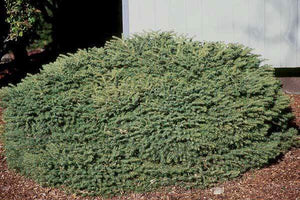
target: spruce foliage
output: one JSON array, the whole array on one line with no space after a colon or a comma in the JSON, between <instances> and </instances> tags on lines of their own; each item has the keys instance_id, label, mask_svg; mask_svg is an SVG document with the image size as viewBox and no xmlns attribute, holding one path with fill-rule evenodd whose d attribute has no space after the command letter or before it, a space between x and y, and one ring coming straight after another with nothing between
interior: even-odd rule
<instances>
[{"instance_id":1,"label":"spruce foliage","mask_svg":"<svg viewBox=\"0 0 300 200\"><path fill-rule=\"evenodd\" d=\"M5 108L4 117L6 124L4 136L8 165L43 184L54 186L61 185L90 194L118 194L130 191L147 191L161 186L176 185L191 187L207 186L213 183L233 178L250 169L264 166L291 146L297 131L289 128L288 121L293 117L288 108L289 104L288 98L282 94L279 81L274 78L274 70L268 66L260 66L261 62L258 55L252 54L250 49L238 44L226 44L218 42L200 42L168 32L151 32L124 39L116 38L106 44L105 48L93 48L58 58L56 62L46 65L39 74L27 76L20 84L1 89L1 104Z\"/></svg>"}]
</instances>

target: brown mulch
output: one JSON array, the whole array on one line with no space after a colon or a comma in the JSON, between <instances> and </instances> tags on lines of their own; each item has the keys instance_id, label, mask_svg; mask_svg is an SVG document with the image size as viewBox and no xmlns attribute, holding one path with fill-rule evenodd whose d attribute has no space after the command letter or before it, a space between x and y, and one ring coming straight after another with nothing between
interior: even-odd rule
<instances>
[{"instance_id":1,"label":"brown mulch","mask_svg":"<svg viewBox=\"0 0 300 200\"><path fill-rule=\"evenodd\" d=\"M185 200L266 200L300 200L300 148L296 149L293 149L286 154L276 163L268 167L258 170L248 172L238 179L221 184L214 188L203 190L199 189L191 190L185 190L177 188L169 188L168 190L142 194L133 194L123 197L115 197L114 200L120 199L137 200L157 200L161 199L168 200L176 200L180 199ZM92 199L94 198L86 198L66 193L58 189L50 188L44 188L29 179L25 178L11 170L8 170L4 153L3 145L0 142L0 200L79 200ZM300 95L290 95L292 100L292 109L296 116L295 122L300 128ZM214 194L218 189L220 194ZM103 199L99 197L93 199Z\"/></svg>"},{"instance_id":2,"label":"brown mulch","mask_svg":"<svg viewBox=\"0 0 300 200\"><path fill-rule=\"evenodd\" d=\"M28 73L33 74L35 74L39 72L42 66L43 65L53 61L58 57L57 52L54 52L50 50L40 49L34 49L36 50L31 50L27 52L28 57L27 58L28 63L22 63L22 65L18 65L15 59L13 54L7 54L4 56L7 58L1 61L0 59L0 87L6 86L9 84L16 84L20 82Z\"/></svg>"},{"instance_id":3,"label":"brown mulch","mask_svg":"<svg viewBox=\"0 0 300 200\"><path fill-rule=\"evenodd\" d=\"M300 94L300 77L279 77L278 79L280 80L282 84L282 88L285 93L290 94Z\"/></svg>"},{"instance_id":4,"label":"brown mulch","mask_svg":"<svg viewBox=\"0 0 300 200\"><path fill-rule=\"evenodd\" d=\"M300 95L290 95L292 103L291 102L291 107L293 112L295 116L295 120L294 121L295 125L299 127L300 129Z\"/></svg>"}]
</instances>

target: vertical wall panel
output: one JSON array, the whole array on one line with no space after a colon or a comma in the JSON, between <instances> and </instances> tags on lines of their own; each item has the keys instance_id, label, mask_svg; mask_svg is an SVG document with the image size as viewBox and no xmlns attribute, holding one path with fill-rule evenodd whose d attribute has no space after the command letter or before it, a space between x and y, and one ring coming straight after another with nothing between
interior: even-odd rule
<instances>
[{"instance_id":1,"label":"vertical wall panel","mask_svg":"<svg viewBox=\"0 0 300 200\"><path fill-rule=\"evenodd\" d=\"M300 0L298 0L297 3L298 4L297 7L297 28L296 32L297 36L296 40L297 45L296 60L297 58L296 62L296 65L299 66L300 66Z\"/></svg>"},{"instance_id":2,"label":"vertical wall panel","mask_svg":"<svg viewBox=\"0 0 300 200\"><path fill-rule=\"evenodd\" d=\"M170 3L169 9L170 11L170 15L169 20L171 29L175 30L180 33L186 33L187 30L186 29L187 26L186 21L186 1L184 0L171 0Z\"/></svg>"},{"instance_id":3,"label":"vertical wall panel","mask_svg":"<svg viewBox=\"0 0 300 200\"><path fill-rule=\"evenodd\" d=\"M156 28L156 22L155 24L156 18L155 5L155 1L151 0L139 1L133 0L129 0L129 20L130 20L129 24L129 28L131 33L146 31L153 30Z\"/></svg>"},{"instance_id":4,"label":"vertical wall panel","mask_svg":"<svg viewBox=\"0 0 300 200\"><path fill-rule=\"evenodd\" d=\"M203 5L203 12L202 17L203 15L202 24L203 22L202 27L204 31L203 30L203 34L201 37L202 40L205 40L209 41L217 37L218 33L217 35L216 31L218 28L218 20L219 20L216 16L215 18L215 13L210 9L208 9L212 6L216 5L216 4L218 0L213 0L209 1L203 0L202 7ZM219 8L220 7L215 7L216 12Z\"/></svg>"},{"instance_id":5,"label":"vertical wall panel","mask_svg":"<svg viewBox=\"0 0 300 200\"><path fill-rule=\"evenodd\" d=\"M128 0L128 9L129 27L123 28L124 29L128 29L130 34L140 31L138 29L140 28L139 21L138 22L140 11L139 13L138 3L133 0ZM124 12L123 15L126 15ZM124 24L123 25L124 27Z\"/></svg>"},{"instance_id":6,"label":"vertical wall panel","mask_svg":"<svg viewBox=\"0 0 300 200\"><path fill-rule=\"evenodd\" d=\"M122 18L123 28L123 35L126 37L130 36L129 35L129 7L128 0L123 0L122 3L122 16L123 20Z\"/></svg>"},{"instance_id":7,"label":"vertical wall panel","mask_svg":"<svg viewBox=\"0 0 300 200\"><path fill-rule=\"evenodd\" d=\"M171 0L153 0L155 1L156 19L156 26L155 30L163 30L167 31L172 30L171 26L170 25L170 9L169 9L171 4Z\"/></svg>"},{"instance_id":8,"label":"vertical wall panel","mask_svg":"<svg viewBox=\"0 0 300 200\"><path fill-rule=\"evenodd\" d=\"M299 25L300 18L299 14L300 8L300 0L204 0L127 0L129 5L129 33L141 32L144 30L173 30L180 33L184 33L198 40L215 41L224 41L227 43L241 43L254 49L254 53L261 54L264 58L269 60L265 62L276 67L291 67L300 66L300 29Z\"/></svg>"},{"instance_id":9,"label":"vertical wall panel","mask_svg":"<svg viewBox=\"0 0 300 200\"><path fill-rule=\"evenodd\" d=\"M251 0L232 0L233 4L233 38L232 42L242 43L245 45L249 46L249 36L246 34L248 30L249 20L249 5Z\"/></svg>"},{"instance_id":10,"label":"vertical wall panel","mask_svg":"<svg viewBox=\"0 0 300 200\"><path fill-rule=\"evenodd\" d=\"M298 0L286 0L281 2L281 10L282 8L280 19L281 17L281 44L282 42L281 49L281 65L284 66L295 66L297 62L297 48L298 26L298 21L297 14L298 10L297 3Z\"/></svg>"},{"instance_id":11,"label":"vertical wall panel","mask_svg":"<svg viewBox=\"0 0 300 200\"><path fill-rule=\"evenodd\" d=\"M265 0L265 35L264 39L265 45L265 49L264 56L270 61L266 62L272 65L277 65L281 66L281 58L282 36L281 23L282 21L281 16L281 12L284 11L280 8L282 0Z\"/></svg>"},{"instance_id":12,"label":"vertical wall panel","mask_svg":"<svg viewBox=\"0 0 300 200\"><path fill-rule=\"evenodd\" d=\"M202 25L203 17L202 0L190 0L186 1L186 9L187 13L186 18L186 30L188 34L192 37L195 37L195 39L200 39L202 34L203 34Z\"/></svg>"},{"instance_id":13,"label":"vertical wall panel","mask_svg":"<svg viewBox=\"0 0 300 200\"><path fill-rule=\"evenodd\" d=\"M249 47L253 48L253 52L257 54L264 55L265 46L264 46L265 26L265 0L250 0L248 6L248 14L249 12L248 19L248 26L246 30L245 35L247 35L249 43L248 42Z\"/></svg>"},{"instance_id":14,"label":"vertical wall panel","mask_svg":"<svg viewBox=\"0 0 300 200\"><path fill-rule=\"evenodd\" d=\"M233 36L232 38L233 32L233 14L232 1L207 0L204 0L203 5L203 30L205 30L203 34L203 39L208 41L215 40L217 38L222 41L232 42Z\"/></svg>"}]
</instances>

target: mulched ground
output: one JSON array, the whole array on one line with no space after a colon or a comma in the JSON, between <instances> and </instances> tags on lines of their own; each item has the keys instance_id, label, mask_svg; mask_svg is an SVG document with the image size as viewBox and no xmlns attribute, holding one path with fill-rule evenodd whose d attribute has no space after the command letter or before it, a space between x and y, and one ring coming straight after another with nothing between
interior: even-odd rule
<instances>
[{"instance_id":1,"label":"mulched ground","mask_svg":"<svg viewBox=\"0 0 300 200\"><path fill-rule=\"evenodd\" d=\"M28 52L28 63L26 64L22 64L22 66L18 66L14 59L14 58L13 54L7 54L4 56L7 58L1 61L0 59L0 87L6 86L9 84L16 84L20 82L28 73L34 74L38 73L41 68L42 65L50 62L54 61L57 56L56 52L49 51L42 49L35 49L37 50L32 50Z\"/></svg>"},{"instance_id":2,"label":"mulched ground","mask_svg":"<svg viewBox=\"0 0 300 200\"><path fill-rule=\"evenodd\" d=\"M132 194L125 197L115 197L114 200L120 199L137 200L157 200L161 199L168 200L176 200L180 199L185 200L266 200L300 200L300 148L296 149L293 149L286 154L276 163L268 167L259 170L251 171L243 175L241 178L221 184L214 188L203 190L198 189L188 191L177 188L169 188L168 190L142 194ZM93 198L78 197L74 195L69 195L59 189L47 188L43 188L31 180L23 177L11 170L8 170L3 150L3 146L0 142L0 200L89 200ZM290 95L292 102L292 109L296 116L294 123L300 127L300 95ZM98 200L103 198L98 197L93 199Z\"/></svg>"},{"instance_id":3,"label":"mulched ground","mask_svg":"<svg viewBox=\"0 0 300 200\"><path fill-rule=\"evenodd\" d=\"M292 103L291 102L291 107L295 116L296 117L294 121L295 125L299 127L300 129L300 94L298 95L290 95Z\"/></svg>"},{"instance_id":4,"label":"mulched ground","mask_svg":"<svg viewBox=\"0 0 300 200\"><path fill-rule=\"evenodd\" d=\"M282 84L282 88L285 93L290 94L300 94L300 77L279 77L278 79L280 80Z\"/></svg>"}]
</instances>

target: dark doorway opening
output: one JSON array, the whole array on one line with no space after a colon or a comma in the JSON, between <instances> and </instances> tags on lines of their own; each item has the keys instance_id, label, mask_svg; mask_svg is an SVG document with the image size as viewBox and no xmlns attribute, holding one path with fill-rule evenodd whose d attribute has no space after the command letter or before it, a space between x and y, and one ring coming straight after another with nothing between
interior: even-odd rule
<instances>
[{"instance_id":1,"label":"dark doorway opening","mask_svg":"<svg viewBox=\"0 0 300 200\"><path fill-rule=\"evenodd\" d=\"M57 15L56 31L56 38L60 51L67 52L73 51L79 48L86 48L95 46L99 47L104 45L106 41L112 38L112 36L121 36L122 32L122 0L97 1L93 0L78 1L70 0L63 0Z\"/></svg>"}]
</instances>

